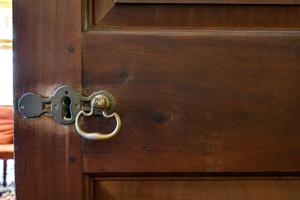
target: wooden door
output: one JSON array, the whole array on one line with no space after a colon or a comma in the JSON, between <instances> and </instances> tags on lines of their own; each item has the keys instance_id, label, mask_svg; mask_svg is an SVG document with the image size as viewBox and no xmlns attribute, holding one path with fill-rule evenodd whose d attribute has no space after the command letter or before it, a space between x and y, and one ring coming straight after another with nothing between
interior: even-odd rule
<instances>
[{"instance_id":1,"label":"wooden door","mask_svg":"<svg viewBox=\"0 0 300 200\"><path fill-rule=\"evenodd\" d=\"M14 0L14 11L15 101L25 92L34 92L43 96L50 96L59 85L69 85L88 95L97 90L107 90L117 98L117 109L122 121L121 130L115 138L105 141L91 141L80 138L73 125L64 126L45 116L34 119L24 119L16 109L15 116L16 183L18 200L78 199L89 200L112 199L164 199L234 199L277 200L281 199L300 200L300 19L300 1L296 0L106 0ZM86 131L110 131L115 125L114 120L104 120L100 117L84 118L81 124Z\"/></svg>"}]
</instances>

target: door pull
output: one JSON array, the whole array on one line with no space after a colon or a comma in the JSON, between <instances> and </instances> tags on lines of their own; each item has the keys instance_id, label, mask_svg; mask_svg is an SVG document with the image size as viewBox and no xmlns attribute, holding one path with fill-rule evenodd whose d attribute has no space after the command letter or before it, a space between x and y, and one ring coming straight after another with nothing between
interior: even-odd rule
<instances>
[{"instance_id":1,"label":"door pull","mask_svg":"<svg viewBox=\"0 0 300 200\"><path fill-rule=\"evenodd\" d=\"M89 96L83 96L77 91L71 87L67 86L62 86L55 90L55 91L51 97L47 98L43 98L40 96L33 93L26 93L19 99L18 104L18 108L22 115L26 118L34 118L39 117L44 114L51 116L60 124L69 125L75 123L75 126L78 133L83 137L90 140L106 140L111 138L117 134L120 129L121 125L121 120L119 116L115 111L116 103L115 99L112 94L106 91L98 91ZM92 115L101 115L106 118L115 118L116 122L116 126L114 130L110 133L106 134L97 132L86 132L80 127L79 123L79 119L83 116L90 116Z\"/></svg>"}]
</instances>

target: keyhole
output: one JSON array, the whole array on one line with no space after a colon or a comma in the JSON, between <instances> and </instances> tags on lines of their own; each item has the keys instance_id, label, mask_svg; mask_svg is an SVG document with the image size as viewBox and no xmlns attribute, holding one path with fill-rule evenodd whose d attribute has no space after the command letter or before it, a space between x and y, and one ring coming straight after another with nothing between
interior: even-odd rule
<instances>
[{"instance_id":1,"label":"keyhole","mask_svg":"<svg viewBox=\"0 0 300 200\"><path fill-rule=\"evenodd\" d=\"M62 116L64 120L71 120L72 117L71 106L72 101L71 100L69 97L66 96L62 98L62 109L63 107L62 114L64 116Z\"/></svg>"}]
</instances>

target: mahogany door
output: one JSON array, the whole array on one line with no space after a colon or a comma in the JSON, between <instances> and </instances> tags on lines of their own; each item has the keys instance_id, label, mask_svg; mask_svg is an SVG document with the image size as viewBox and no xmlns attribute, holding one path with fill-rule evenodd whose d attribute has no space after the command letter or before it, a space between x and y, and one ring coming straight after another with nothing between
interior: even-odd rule
<instances>
[{"instance_id":1,"label":"mahogany door","mask_svg":"<svg viewBox=\"0 0 300 200\"><path fill-rule=\"evenodd\" d=\"M57 200L61 199L84 200L117 199L175 200L217 199L300 200L300 8L298 0L63 0L14 0L15 103L26 92L33 92L46 97L51 96L54 90L61 85L70 85L85 95L100 90L107 90L115 96L117 103L116 112L121 116L122 126L116 137L105 141L91 141L81 138L73 125L61 125L48 116L32 119L25 119L16 108L15 115L16 187L18 200ZM85 131L111 131L115 125L114 120L96 116L82 119L81 126Z\"/></svg>"}]
</instances>

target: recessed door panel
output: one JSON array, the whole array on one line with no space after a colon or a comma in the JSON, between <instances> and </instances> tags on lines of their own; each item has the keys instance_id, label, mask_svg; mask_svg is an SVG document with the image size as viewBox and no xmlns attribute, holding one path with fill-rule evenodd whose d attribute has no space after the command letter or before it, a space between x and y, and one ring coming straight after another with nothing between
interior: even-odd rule
<instances>
[{"instance_id":1,"label":"recessed door panel","mask_svg":"<svg viewBox=\"0 0 300 200\"><path fill-rule=\"evenodd\" d=\"M84 162L83 167L86 172L116 171L121 172L165 172L169 171L184 172L237 172L257 172L270 171L291 172L300 170L299 155L300 126L298 122L300 118L300 55L300 38L299 32L245 31L229 31L169 32L136 33L126 32L102 32L98 31L86 33L83 40L83 59L82 78L84 91L90 93L97 88L103 88L113 93L117 99L118 111L122 120L122 128L117 137L109 141L101 142L83 141ZM114 126L114 122L105 123L98 120L87 120L85 122L86 129L102 130Z\"/></svg>"}]
</instances>

